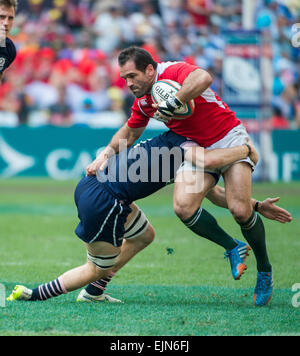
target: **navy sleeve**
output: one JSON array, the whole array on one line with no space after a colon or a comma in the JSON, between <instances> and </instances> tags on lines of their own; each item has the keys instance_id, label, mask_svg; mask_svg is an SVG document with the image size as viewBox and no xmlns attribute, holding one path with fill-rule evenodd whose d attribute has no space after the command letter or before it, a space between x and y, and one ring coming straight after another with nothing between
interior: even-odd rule
<instances>
[{"instance_id":1,"label":"navy sleeve","mask_svg":"<svg viewBox=\"0 0 300 356\"><path fill-rule=\"evenodd\" d=\"M162 136L162 137L165 136L166 141L169 148L176 147L181 147L181 145L187 141L188 141L188 139L172 131L166 131Z\"/></svg>"},{"instance_id":2,"label":"navy sleeve","mask_svg":"<svg viewBox=\"0 0 300 356\"><path fill-rule=\"evenodd\" d=\"M16 49L14 43L8 38L6 38L6 42L5 47L0 47L0 73L2 73L12 64L16 57Z\"/></svg>"}]
</instances>

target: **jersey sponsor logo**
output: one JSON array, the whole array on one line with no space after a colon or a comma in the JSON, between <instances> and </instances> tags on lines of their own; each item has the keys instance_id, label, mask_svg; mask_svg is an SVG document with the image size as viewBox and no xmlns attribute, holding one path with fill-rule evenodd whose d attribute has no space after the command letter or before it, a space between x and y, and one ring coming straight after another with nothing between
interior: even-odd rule
<instances>
[{"instance_id":1,"label":"jersey sponsor logo","mask_svg":"<svg viewBox=\"0 0 300 356\"><path fill-rule=\"evenodd\" d=\"M143 106L147 106L148 104L147 100L148 99L144 98L140 100L140 105Z\"/></svg>"},{"instance_id":2,"label":"jersey sponsor logo","mask_svg":"<svg viewBox=\"0 0 300 356\"><path fill-rule=\"evenodd\" d=\"M142 108L142 103L140 103L144 100L142 99L143 100L139 100L138 103L139 110L141 111L143 115L150 118L151 116L152 118L152 116L146 113ZM146 101L146 105L145 103L144 106L148 105L147 101L145 100L147 99L143 99Z\"/></svg>"},{"instance_id":3,"label":"jersey sponsor logo","mask_svg":"<svg viewBox=\"0 0 300 356\"><path fill-rule=\"evenodd\" d=\"M1 57L0 60L0 71L2 71L4 69L6 60L5 58Z\"/></svg>"}]
</instances>

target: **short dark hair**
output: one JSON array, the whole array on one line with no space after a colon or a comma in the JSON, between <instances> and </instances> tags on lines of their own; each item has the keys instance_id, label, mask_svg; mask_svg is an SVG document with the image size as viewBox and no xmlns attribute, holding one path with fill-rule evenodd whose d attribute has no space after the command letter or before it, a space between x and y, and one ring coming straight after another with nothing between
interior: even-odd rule
<instances>
[{"instance_id":1,"label":"short dark hair","mask_svg":"<svg viewBox=\"0 0 300 356\"><path fill-rule=\"evenodd\" d=\"M17 10L18 2L18 0L0 0L0 6L12 7L16 10Z\"/></svg>"},{"instance_id":2,"label":"short dark hair","mask_svg":"<svg viewBox=\"0 0 300 356\"><path fill-rule=\"evenodd\" d=\"M118 58L118 62L120 67L121 67L131 60L134 62L137 70L144 72L149 64L152 64L155 70L157 67L157 63L152 57L149 52L139 47L135 46L131 46L121 51Z\"/></svg>"}]
</instances>

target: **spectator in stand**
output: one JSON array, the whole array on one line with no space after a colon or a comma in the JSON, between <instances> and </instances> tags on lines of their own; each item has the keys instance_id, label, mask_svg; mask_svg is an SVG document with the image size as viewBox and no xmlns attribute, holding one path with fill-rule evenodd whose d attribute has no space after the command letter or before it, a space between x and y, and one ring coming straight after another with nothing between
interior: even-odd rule
<instances>
[{"instance_id":1,"label":"spectator in stand","mask_svg":"<svg viewBox=\"0 0 300 356\"><path fill-rule=\"evenodd\" d=\"M159 0L159 7L163 23L168 27L171 25L172 27L175 23L175 27L180 24L180 20L183 14L184 2L183 0Z\"/></svg>"},{"instance_id":2,"label":"spectator in stand","mask_svg":"<svg viewBox=\"0 0 300 356\"><path fill-rule=\"evenodd\" d=\"M15 92L10 89L12 89L10 84L6 84L8 85L2 85L1 88L2 89L0 93L0 110L5 112L12 113L18 113L20 109L21 105L20 101Z\"/></svg>"},{"instance_id":3,"label":"spectator in stand","mask_svg":"<svg viewBox=\"0 0 300 356\"><path fill-rule=\"evenodd\" d=\"M101 94L113 86L121 89L123 100L117 100L115 107L123 103L125 111L131 106L132 99L120 77L116 60L121 49L129 43L136 42L150 52L157 61L182 60L198 65L212 72L214 78L213 87L221 96L222 82L222 64L224 48L224 30L240 28L241 24L241 2L236 0L57 0L21 0L19 4L19 9L12 32L14 41L18 50L18 55L5 79L5 88L13 94L4 93L12 104L14 97L20 102L19 116L22 123L34 108L48 107L58 102L59 95L56 88L65 87L68 105L71 107L72 113L82 109L82 104L87 92L93 102L97 101L96 97L101 97L101 107L96 108L100 111L106 109L110 101ZM257 0L254 22L257 29L270 34L270 42L272 46L274 78L272 104L281 108L282 114L295 127L300 127L299 91L296 87L300 77L299 63L300 57L300 49L291 45L291 25L300 22L300 4L298 0ZM95 83L101 81L101 90L93 86L90 77L96 72ZM3 98L4 91L0 91L0 102ZM9 105L16 110L19 105ZM46 103L42 95L49 98Z\"/></svg>"},{"instance_id":4,"label":"spectator in stand","mask_svg":"<svg viewBox=\"0 0 300 356\"><path fill-rule=\"evenodd\" d=\"M94 103L94 108L95 108L97 112L105 111L109 110L109 109L111 105L111 101L108 93L108 89L106 85L105 86L106 83L100 72L97 72L96 67L93 72L91 74L88 79L89 89L86 96Z\"/></svg>"},{"instance_id":5,"label":"spectator in stand","mask_svg":"<svg viewBox=\"0 0 300 356\"><path fill-rule=\"evenodd\" d=\"M26 95L30 98L33 104L32 106L32 110L45 110L49 107L57 102L58 97L56 88L50 83L43 82L42 72L39 72L34 75L33 81L25 86L25 91Z\"/></svg>"},{"instance_id":6,"label":"spectator in stand","mask_svg":"<svg viewBox=\"0 0 300 356\"><path fill-rule=\"evenodd\" d=\"M160 38L163 33L163 24L160 16L156 12L154 7L151 3L147 2L141 6L140 12L135 12L130 15L128 19L128 25L132 27L132 31L134 34L134 41L137 42L141 41L145 42L153 38Z\"/></svg>"},{"instance_id":7,"label":"spectator in stand","mask_svg":"<svg viewBox=\"0 0 300 356\"><path fill-rule=\"evenodd\" d=\"M166 44L167 54L166 60L171 61L178 61L183 60L183 58L187 56L190 52L190 46L189 46L185 37L179 34L173 34L169 36L169 40Z\"/></svg>"},{"instance_id":8,"label":"spectator in stand","mask_svg":"<svg viewBox=\"0 0 300 356\"><path fill-rule=\"evenodd\" d=\"M300 93L297 92L296 86L299 76L295 67L295 64L291 61L282 53L282 57L276 62L274 70L275 70L274 85L272 103L276 106L281 107L282 113L286 118L291 120L294 114L293 108L293 104Z\"/></svg>"},{"instance_id":9,"label":"spectator in stand","mask_svg":"<svg viewBox=\"0 0 300 356\"><path fill-rule=\"evenodd\" d=\"M121 42L130 42L134 40L134 36L129 25L128 26L128 21L125 17L122 7L115 5L117 4L112 4L105 10L101 10L97 16L93 28L94 32L96 36L96 47L104 52L109 54L113 52L116 47L118 47Z\"/></svg>"},{"instance_id":10,"label":"spectator in stand","mask_svg":"<svg viewBox=\"0 0 300 356\"><path fill-rule=\"evenodd\" d=\"M242 8L241 1L237 0L213 0L213 9L212 14L210 19L212 23L214 23L221 30L225 30L227 29L232 30L241 28L241 12Z\"/></svg>"},{"instance_id":11,"label":"spectator in stand","mask_svg":"<svg viewBox=\"0 0 300 356\"><path fill-rule=\"evenodd\" d=\"M58 98L55 104L54 104L49 107L49 123L56 126L70 126L72 123L72 114L70 106L67 104L66 95L66 89L64 86L60 86L62 87L57 88L58 96Z\"/></svg>"},{"instance_id":12,"label":"spectator in stand","mask_svg":"<svg viewBox=\"0 0 300 356\"><path fill-rule=\"evenodd\" d=\"M296 65L298 55L300 55L300 50L291 46L291 26L296 21L296 17L287 6L288 2L284 2L277 0L259 0L257 6L255 20L257 29L269 33L272 45L273 65L274 78L272 103L275 107L279 107L284 118L291 121L296 113L293 109L293 103L299 98L299 94L295 88L296 83L299 81L299 66Z\"/></svg>"},{"instance_id":13,"label":"spectator in stand","mask_svg":"<svg viewBox=\"0 0 300 356\"><path fill-rule=\"evenodd\" d=\"M294 105L295 113L295 128L300 129L300 98L299 100L300 96L300 95L299 95L297 100Z\"/></svg>"},{"instance_id":14,"label":"spectator in stand","mask_svg":"<svg viewBox=\"0 0 300 356\"><path fill-rule=\"evenodd\" d=\"M68 26L72 32L79 32L82 28L86 28L90 27L93 23L95 19L94 12L93 14L92 7L94 6L95 0L84 0L68 1L66 0L67 6L66 11L67 9L67 22Z\"/></svg>"},{"instance_id":15,"label":"spectator in stand","mask_svg":"<svg viewBox=\"0 0 300 356\"><path fill-rule=\"evenodd\" d=\"M29 22L39 22L41 18L41 16L44 16L46 9L48 9L50 5L49 1L43 0L29 0L27 1L20 1L19 4L19 13L24 14Z\"/></svg>"},{"instance_id":16,"label":"spectator in stand","mask_svg":"<svg viewBox=\"0 0 300 356\"><path fill-rule=\"evenodd\" d=\"M294 111L294 116L295 120L292 127L300 129L300 86L299 82L295 84L295 89L297 93L297 94L295 98L293 103Z\"/></svg>"},{"instance_id":17,"label":"spectator in stand","mask_svg":"<svg viewBox=\"0 0 300 356\"><path fill-rule=\"evenodd\" d=\"M273 114L270 120L270 127L272 130L289 129L290 127L290 123L282 114L282 112L279 107L273 107Z\"/></svg>"},{"instance_id":18,"label":"spectator in stand","mask_svg":"<svg viewBox=\"0 0 300 356\"><path fill-rule=\"evenodd\" d=\"M205 33L206 34L208 33L208 29L210 22L210 15L212 14L213 8L213 0L187 0L186 3L186 9L191 16L196 27L198 28L201 33Z\"/></svg>"},{"instance_id":19,"label":"spectator in stand","mask_svg":"<svg viewBox=\"0 0 300 356\"><path fill-rule=\"evenodd\" d=\"M202 36L199 36L198 40L193 45L193 51L190 56L184 58L188 59L189 64L193 64L198 66L204 69L208 69L211 65L210 60L207 56L205 52L205 49L207 45L207 41L206 37Z\"/></svg>"}]
</instances>

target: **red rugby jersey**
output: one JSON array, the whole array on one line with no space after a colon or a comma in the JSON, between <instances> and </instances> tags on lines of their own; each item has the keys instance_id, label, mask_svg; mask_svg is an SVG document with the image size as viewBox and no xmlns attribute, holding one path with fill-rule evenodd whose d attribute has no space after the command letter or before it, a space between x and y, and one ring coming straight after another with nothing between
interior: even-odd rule
<instances>
[{"instance_id":1,"label":"red rugby jersey","mask_svg":"<svg viewBox=\"0 0 300 356\"><path fill-rule=\"evenodd\" d=\"M202 147L207 147L221 139L233 128L241 123L232 110L218 97L214 91L209 88L202 93L202 95L194 99L195 103L195 110L192 116L182 120L172 119L166 126L176 133L191 139L199 143ZM140 98L136 98L132 107L132 114L128 121L128 127L135 128L145 127L156 111L152 106L153 102L150 93ZM170 79L182 84L189 73L199 68L199 67L182 62L163 62L158 64L156 81L164 79Z\"/></svg>"}]
</instances>

